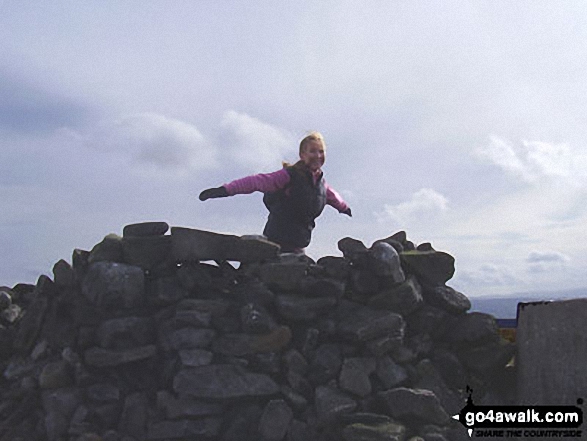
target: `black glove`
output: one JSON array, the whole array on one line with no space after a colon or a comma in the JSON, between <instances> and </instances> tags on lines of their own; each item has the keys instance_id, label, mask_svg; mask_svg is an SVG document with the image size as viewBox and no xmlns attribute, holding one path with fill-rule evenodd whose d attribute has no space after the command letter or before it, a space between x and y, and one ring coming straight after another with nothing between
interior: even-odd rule
<instances>
[{"instance_id":1,"label":"black glove","mask_svg":"<svg viewBox=\"0 0 587 441\"><path fill-rule=\"evenodd\" d=\"M348 217L352 217L351 208L349 208L351 207L347 208L347 210L341 212L341 213L350 216Z\"/></svg>"},{"instance_id":2,"label":"black glove","mask_svg":"<svg viewBox=\"0 0 587 441\"><path fill-rule=\"evenodd\" d=\"M225 197L229 196L225 187L221 186L221 187L207 189L201 192L198 198L202 201L204 201L211 198L218 198Z\"/></svg>"}]
</instances>

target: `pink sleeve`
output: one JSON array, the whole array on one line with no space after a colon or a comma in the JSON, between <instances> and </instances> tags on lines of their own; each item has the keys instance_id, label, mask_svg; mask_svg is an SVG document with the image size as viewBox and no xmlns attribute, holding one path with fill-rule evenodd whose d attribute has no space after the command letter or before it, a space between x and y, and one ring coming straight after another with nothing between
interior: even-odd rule
<instances>
[{"instance_id":1,"label":"pink sleeve","mask_svg":"<svg viewBox=\"0 0 587 441\"><path fill-rule=\"evenodd\" d=\"M263 192L263 193L276 191L286 186L290 179L290 175L285 168L272 173L251 175L243 178L232 181L223 185L227 192L230 196L238 194L249 194L258 191Z\"/></svg>"},{"instance_id":2,"label":"pink sleeve","mask_svg":"<svg viewBox=\"0 0 587 441\"><path fill-rule=\"evenodd\" d=\"M326 203L332 206L340 212L346 211L349 207L347 203L343 199L339 193L331 187L325 182L327 200Z\"/></svg>"}]
</instances>

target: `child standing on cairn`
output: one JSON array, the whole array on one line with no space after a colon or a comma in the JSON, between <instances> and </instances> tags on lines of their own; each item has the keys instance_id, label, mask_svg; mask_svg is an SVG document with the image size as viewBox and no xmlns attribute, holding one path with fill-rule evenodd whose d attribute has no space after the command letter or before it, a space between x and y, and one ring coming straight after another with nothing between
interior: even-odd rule
<instances>
[{"instance_id":1,"label":"child standing on cairn","mask_svg":"<svg viewBox=\"0 0 587 441\"><path fill-rule=\"evenodd\" d=\"M259 191L264 193L263 201L269 211L269 215L263 233L269 240L280 245L282 252L304 253L304 248L309 245L316 218L321 214L326 204L331 205L341 213L351 216L351 209L338 193L325 182L321 168L325 161L326 146L322 135L318 132L312 132L300 141L299 154L300 160L293 165L285 163L282 169L273 173L251 175L228 183L220 187L207 189L200 193L199 199L203 201L212 198L228 197L238 194L248 194Z\"/></svg>"}]
</instances>

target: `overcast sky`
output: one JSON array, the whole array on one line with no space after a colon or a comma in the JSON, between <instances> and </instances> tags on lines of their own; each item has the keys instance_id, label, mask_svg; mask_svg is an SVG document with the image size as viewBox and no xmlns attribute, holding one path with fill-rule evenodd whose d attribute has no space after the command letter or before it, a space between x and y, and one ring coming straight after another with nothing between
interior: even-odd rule
<instances>
[{"instance_id":1,"label":"overcast sky","mask_svg":"<svg viewBox=\"0 0 587 441\"><path fill-rule=\"evenodd\" d=\"M61 258L71 261L73 248L89 249L109 233L121 234L124 224L161 219L171 224L240 235L261 233L267 215L259 194L199 202L199 191L246 175L278 170L282 160L296 161L298 142L308 130L321 130L328 144L325 179L347 199L354 213L350 219L328 206L318 222L309 256L339 255L337 240L349 235L368 245L403 229L414 243L428 242L456 258L456 275L448 284L470 296L586 287L587 240L587 8L584 1L305 1L34 1L0 0L0 286L34 282Z\"/></svg>"}]
</instances>

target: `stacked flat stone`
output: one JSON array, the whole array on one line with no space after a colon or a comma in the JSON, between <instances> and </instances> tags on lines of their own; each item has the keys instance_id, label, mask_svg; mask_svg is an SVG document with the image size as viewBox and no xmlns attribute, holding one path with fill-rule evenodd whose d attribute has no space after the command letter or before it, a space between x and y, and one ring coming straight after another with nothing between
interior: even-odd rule
<instances>
[{"instance_id":1,"label":"stacked flat stone","mask_svg":"<svg viewBox=\"0 0 587 441\"><path fill-rule=\"evenodd\" d=\"M42 275L36 284L0 288L0 387L0 440L93 440L116 441L163 440L255 440L280 441L450 440L469 439L463 427L449 417L464 407L467 386L474 388L477 400L496 393L493 384L503 374L513 354L513 345L499 337L493 316L468 312L470 304L466 296L445 285L454 273L454 259L447 253L435 251L430 244L413 245L402 231L369 246L349 237L338 242L343 257L325 256L316 262L305 256L279 253L279 247L259 236L240 237L180 227L169 228L163 221L126 225L122 237L110 233L90 251L74 250L71 265L62 259L53 267L53 279Z\"/></svg>"}]
</instances>

